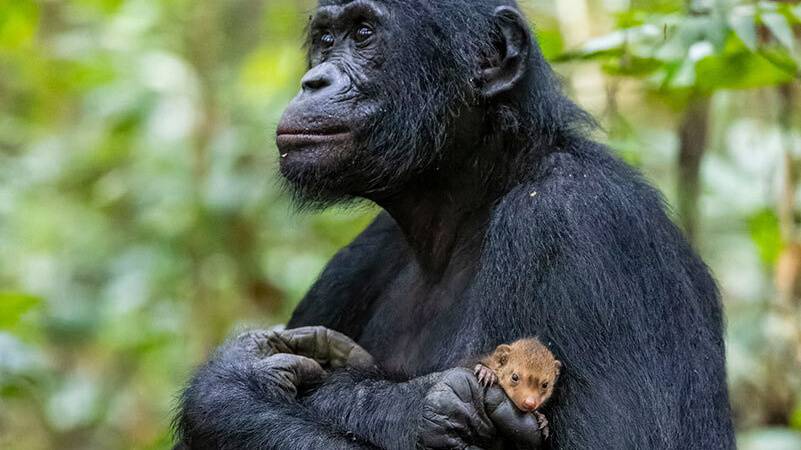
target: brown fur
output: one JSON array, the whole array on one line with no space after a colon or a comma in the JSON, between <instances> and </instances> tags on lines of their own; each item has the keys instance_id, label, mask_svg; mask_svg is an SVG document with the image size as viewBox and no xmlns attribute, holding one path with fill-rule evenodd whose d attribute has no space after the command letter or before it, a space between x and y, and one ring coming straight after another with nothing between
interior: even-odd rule
<instances>
[{"instance_id":1,"label":"brown fur","mask_svg":"<svg viewBox=\"0 0 801 450\"><path fill-rule=\"evenodd\" d=\"M517 340L511 344L504 344L497 347L493 353L481 359L479 364L476 368L476 373L484 384L493 385L496 381L520 411L528 412L537 410L551 397L562 366L546 346L535 338ZM490 369L494 377L484 371L482 375L481 365Z\"/></svg>"}]
</instances>

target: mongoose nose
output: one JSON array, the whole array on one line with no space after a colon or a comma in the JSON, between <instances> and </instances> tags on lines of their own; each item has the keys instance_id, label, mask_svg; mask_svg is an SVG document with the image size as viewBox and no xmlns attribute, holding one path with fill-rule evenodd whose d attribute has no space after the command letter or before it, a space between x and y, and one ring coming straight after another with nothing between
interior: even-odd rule
<instances>
[{"instance_id":1,"label":"mongoose nose","mask_svg":"<svg viewBox=\"0 0 801 450\"><path fill-rule=\"evenodd\" d=\"M524 400L523 404L524 408L528 410L528 411L532 411L536 410L539 406L539 404L535 397L528 397Z\"/></svg>"}]
</instances>

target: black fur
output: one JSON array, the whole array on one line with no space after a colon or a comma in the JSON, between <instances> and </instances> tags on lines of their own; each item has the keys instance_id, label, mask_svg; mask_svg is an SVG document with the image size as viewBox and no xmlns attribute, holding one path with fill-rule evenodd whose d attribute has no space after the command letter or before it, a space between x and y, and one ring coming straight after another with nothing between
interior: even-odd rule
<instances>
[{"instance_id":1,"label":"black fur","mask_svg":"<svg viewBox=\"0 0 801 450\"><path fill-rule=\"evenodd\" d=\"M340 63L344 73L361 70L373 79L351 75L353 95L386 101L373 110L357 102L352 109L373 111L354 132L353 156L323 168L283 167L300 202L317 205L359 197L373 200L387 210L333 260L295 312L289 326L322 325L346 333L376 357L384 374L337 373L295 403L279 402L257 389L259 374L233 356L218 357L202 369L187 392L178 424L180 436L194 448L331 448L374 445L386 448L411 448L415 443L416 416L431 379L419 377L459 365L462 360L523 337L538 335L565 364L559 387L544 412L550 419L552 449L734 448L726 385L721 306L717 289L708 271L667 216L660 195L604 147L587 139L583 133L593 121L562 94L554 75L533 42L526 63L526 75L514 88L494 98L482 98L480 66L503 57L494 8L511 2L479 0L385 0L376 3L390 13L391 46L384 42L381 71L369 72L350 59ZM321 60L310 43L312 67ZM323 0L323 6L352 2Z\"/></svg>"}]
</instances>

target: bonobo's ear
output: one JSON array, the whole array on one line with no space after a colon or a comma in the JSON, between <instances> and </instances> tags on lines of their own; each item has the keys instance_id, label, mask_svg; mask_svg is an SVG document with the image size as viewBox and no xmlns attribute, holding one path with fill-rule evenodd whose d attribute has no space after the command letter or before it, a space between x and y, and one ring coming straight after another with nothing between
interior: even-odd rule
<instances>
[{"instance_id":1,"label":"bonobo's ear","mask_svg":"<svg viewBox=\"0 0 801 450\"><path fill-rule=\"evenodd\" d=\"M511 351L511 346L507 345L508 344L498 345L494 354L495 359L500 366L505 365L508 361L509 354Z\"/></svg>"},{"instance_id":2,"label":"bonobo's ear","mask_svg":"<svg viewBox=\"0 0 801 450\"><path fill-rule=\"evenodd\" d=\"M494 11L494 21L499 33L499 39L496 43L497 58L491 58L481 69L481 94L486 98L490 98L507 91L513 88L525 74L531 47L531 37L528 30L528 25L524 17L514 8L507 6L501 6Z\"/></svg>"}]
</instances>

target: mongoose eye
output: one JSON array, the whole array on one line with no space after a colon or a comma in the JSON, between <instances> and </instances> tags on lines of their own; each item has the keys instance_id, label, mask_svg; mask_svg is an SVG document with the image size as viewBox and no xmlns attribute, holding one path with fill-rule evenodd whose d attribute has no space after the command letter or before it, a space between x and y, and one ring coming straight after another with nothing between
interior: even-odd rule
<instances>
[{"instance_id":1,"label":"mongoose eye","mask_svg":"<svg viewBox=\"0 0 801 450\"><path fill-rule=\"evenodd\" d=\"M544 382L543 384L542 382L542 389L547 389L549 384L548 382Z\"/></svg>"},{"instance_id":2,"label":"mongoose eye","mask_svg":"<svg viewBox=\"0 0 801 450\"><path fill-rule=\"evenodd\" d=\"M513 382L517 382L519 381L519 377L517 373L513 373L511 377L511 378Z\"/></svg>"}]
</instances>

